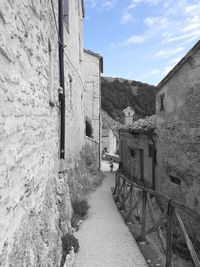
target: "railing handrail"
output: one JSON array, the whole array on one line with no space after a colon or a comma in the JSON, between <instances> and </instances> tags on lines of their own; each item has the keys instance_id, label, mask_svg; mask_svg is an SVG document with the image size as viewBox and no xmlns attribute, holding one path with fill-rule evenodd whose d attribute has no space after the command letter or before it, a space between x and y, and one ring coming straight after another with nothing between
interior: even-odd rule
<instances>
[{"instance_id":1,"label":"railing handrail","mask_svg":"<svg viewBox=\"0 0 200 267\"><path fill-rule=\"evenodd\" d=\"M138 241L145 241L147 235L153 232L157 231L159 235L160 240L166 256L165 267L173 267L172 260L173 234L173 229L174 219L175 217L180 227L182 232L195 267L200 267L200 261L184 225L184 224L177 210L179 209L185 212L195 219L200 219L200 215L195 211L188 207L184 204L175 200L171 199L167 196L162 193L155 190L151 189L144 185L140 185L128 179L122 172L123 171L119 169L116 174L115 188L113 193L115 201L120 202L120 209L123 210L128 208L128 216L125 220L131 222L133 217L133 213L136 209L141 221L141 230L139 235L137 238ZM154 196L158 198L163 200L166 204L167 209L159 216L159 220L155 220L155 214L154 214L150 196ZM149 209L149 214L151 218L153 223L153 228L151 225L150 229L146 229L147 223L147 209ZM167 222L167 227L166 229L167 233L166 240L160 228ZM134 188L137 188L142 191L135 200L135 191ZM141 214L138 208L138 205L141 201ZM135 201L133 204L133 198ZM126 204L128 200L128 206Z\"/></svg>"},{"instance_id":2,"label":"railing handrail","mask_svg":"<svg viewBox=\"0 0 200 267\"><path fill-rule=\"evenodd\" d=\"M144 190L147 192L149 192L149 194L157 197L166 202L166 204L168 204L170 200L170 204L175 208L177 208L187 213L195 219L198 220L200 220L200 214L192 209L188 207L183 203L176 200L170 198L164 194L156 190L151 189L147 187L144 185L140 185L128 179L122 172L122 170L118 170L117 172L119 173L120 171L120 174L127 183L134 186L135 187L139 189Z\"/></svg>"}]
</instances>

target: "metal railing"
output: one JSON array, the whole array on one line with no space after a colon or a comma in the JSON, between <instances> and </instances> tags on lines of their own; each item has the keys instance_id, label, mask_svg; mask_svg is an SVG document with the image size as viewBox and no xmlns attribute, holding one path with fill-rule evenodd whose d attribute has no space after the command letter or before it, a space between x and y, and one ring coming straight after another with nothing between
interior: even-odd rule
<instances>
[{"instance_id":1,"label":"metal railing","mask_svg":"<svg viewBox=\"0 0 200 267\"><path fill-rule=\"evenodd\" d=\"M141 227L139 236L137 238L138 241L146 241L146 236L154 232L157 232L165 254L166 258L165 267L172 267L172 255L173 235L173 231L174 223L176 222L178 226L179 226L184 238L195 267L200 267L200 262L191 240L188 235L187 231L180 214L182 211L192 218L200 222L200 214L186 206L185 204L169 198L165 195L160 192L151 189L141 185L139 185L134 182L129 180L123 174L119 169L116 173L116 177L115 186L113 193L115 201L119 203L121 210L126 210L127 212L126 222L132 222L134 213L136 210L141 222ZM158 219L154 212L154 208L152 202L153 197L165 204L164 206L166 207ZM150 216L153 223L149 230L147 228L147 211ZM164 224L167 225L165 235L161 228Z\"/></svg>"}]
</instances>

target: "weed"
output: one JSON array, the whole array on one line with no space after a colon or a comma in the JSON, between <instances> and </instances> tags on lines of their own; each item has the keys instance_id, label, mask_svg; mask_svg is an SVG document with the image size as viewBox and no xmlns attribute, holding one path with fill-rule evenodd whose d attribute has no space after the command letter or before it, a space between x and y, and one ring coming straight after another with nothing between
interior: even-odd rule
<instances>
[{"instance_id":1,"label":"weed","mask_svg":"<svg viewBox=\"0 0 200 267\"><path fill-rule=\"evenodd\" d=\"M79 227L78 223L79 221L84 219L87 214L89 208L89 204L88 204L87 200L83 199L84 200L76 200L72 201L73 215L72 213L71 223L72 227L76 229L77 231Z\"/></svg>"},{"instance_id":2,"label":"weed","mask_svg":"<svg viewBox=\"0 0 200 267\"><path fill-rule=\"evenodd\" d=\"M62 237L62 247L63 249L62 258L61 262L60 267L63 267L64 266L67 254L69 254L73 246L74 250L74 252L77 253L79 249L79 244L78 239L75 238L72 234L68 233Z\"/></svg>"},{"instance_id":3,"label":"weed","mask_svg":"<svg viewBox=\"0 0 200 267\"><path fill-rule=\"evenodd\" d=\"M87 214L89 207L88 201L84 199L82 200L76 200L72 202L73 213L80 216L83 219Z\"/></svg>"}]
</instances>

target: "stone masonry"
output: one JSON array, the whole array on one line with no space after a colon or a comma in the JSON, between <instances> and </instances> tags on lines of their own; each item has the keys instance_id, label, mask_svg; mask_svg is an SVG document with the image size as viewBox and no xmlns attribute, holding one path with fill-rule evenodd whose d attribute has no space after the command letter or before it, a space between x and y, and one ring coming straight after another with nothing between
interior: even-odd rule
<instances>
[{"instance_id":1,"label":"stone masonry","mask_svg":"<svg viewBox=\"0 0 200 267\"><path fill-rule=\"evenodd\" d=\"M103 60L101 56L88 50L84 50L84 61L83 59L84 67L84 72L85 86L83 95L84 109L85 119L90 125L92 130L92 134L91 139L86 141L93 147L94 152L96 151L98 162L99 158L98 153L101 153L100 143L101 130L100 107L101 100L100 83L100 78L101 72L103 72L102 60Z\"/></svg>"},{"instance_id":2,"label":"stone masonry","mask_svg":"<svg viewBox=\"0 0 200 267\"><path fill-rule=\"evenodd\" d=\"M57 24L58 4L56 0L29 0L20 1L8 0L2 0L0 4L0 64L1 68L0 83L0 215L0 266L60 266L62 255L62 246L61 239L62 235L70 231L71 206L68 183L68 178L76 177L76 170L80 172L81 153L85 143L84 138L85 132L83 95L84 87L83 64L83 41L82 23L83 13L81 1L69 0L69 27L65 29L65 76L66 98L66 158L63 164L65 171L64 175L58 175L60 169L59 154L59 123L58 80L59 76L58 69L58 43Z\"/></svg>"},{"instance_id":3,"label":"stone masonry","mask_svg":"<svg viewBox=\"0 0 200 267\"><path fill-rule=\"evenodd\" d=\"M157 148L157 156L158 166L156 175L157 179L157 188L171 197L180 201L184 202L193 209L199 210L200 204L200 124L200 79L199 75L200 71L200 46L199 41L194 47L178 64L172 71L158 86L156 101L157 109L157 121L158 125L157 129L158 133Z\"/></svg>"}]
</instances>

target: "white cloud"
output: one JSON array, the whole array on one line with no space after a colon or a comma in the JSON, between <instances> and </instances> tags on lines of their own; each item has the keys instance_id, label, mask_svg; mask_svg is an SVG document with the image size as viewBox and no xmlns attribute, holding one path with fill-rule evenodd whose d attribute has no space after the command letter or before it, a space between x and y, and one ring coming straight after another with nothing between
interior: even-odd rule
<instances>
[{"instance_id":1,"label":"white cloud","mask_svg":"<svg viewBox=\"0 0 200 267\"><path fill-rule=\"evenodd\" d=\"M161 74L161 71L158 69L154 69L152 70L144 76L147 76L145 77L152 76L153 76Z\"/></svg>"},{"instance_id":2,"label":"white cloud","mask_svg":"<svg viewBox=\"0 0 200 267\"><path fill-rule=\"evenodd\" d=\"M120 20L120 24L126 24L132 20L132 15L130 13L126 12L125 11Z\"/></svg>"},{"instance_id":3,"label":"white cloud","mask_svg":"<svg viewBox=\"0 0 200 267\"><path fill-rule=\"evenodd\" d=\"M177 42L177 41L181 42L188 39L193 39L193 40L199 37L200 35L200 29L186 33L181 32L177 32L177 33L172 35L171 37L166 38L161 42L165 44L168 43ZM184 28L183 29L184 31Z\"/></svg>"},{"instance_id":4,"label":"white cloud","mask_svg":"<svg viewBox=\"0 0 200 267\"><path fill-rule=\"evenodd\" d=\"M102 2L101 6L104 7L108 9L110 9L114 7L116 3L116 0L109 0L105 1L102 1Z\"/></svg>"},{"instance_id":5,"label":"white cloud","mask_svg":"<svg viewBox=\"0 0 200 267\"><path fill-rule=\"evenodd\" d=\"M138 35L134 35L128 38L124 41L124 45L129 45L138 44L145 43L143 42L147 39L143 36Z\"/></svg>"},{"instance_id":6,"label":"white cloud","mask_svg":"<svg viewBox=\"0 0 200 267\"><path fill-rule=\"evenodd\" d=\"M180 57L182 56L171 59L168 63L170 65L175 65L180 61L182 57Z\"/></svg>"},{"instance_id":7,"label":"white cloud","mask_svg":"<svg viewBox=\"0 0 200 267\"><path fill-rule=\"evenodd\" d=\"M91 8L93 8L97 5L98 1L99 0L85 0L86 5L87 5Z\"/></svg>"},{"instance_id":8,"label":"white cloud","mask_svg":"<svg viewBox=\"0 0 200 267\"><path fill-rule=\"evenodd\" d=\"M169 65L165 67L163 73L161 74L166 75L174 68L175 65L173 64L171 65Z\"/></svg>"},{"instance_id":9,"label":"white cloud","mask_svg":"<svg viewBox=\"0 0 200 267\"><path fill-rule=\"evenodd\" d=\"M133 16L132 11L134 9L140 4L143 4L156 5L162 0L132 0L127 7L124 8L122 16L120 20L120 24L126 24L131 21Z\"/></svg>"},{"instance_id":10,"label":"white cloud","mask_svg":"<svg viewBox=\"0 0 200 267\"><path fill-rule=\"evenodd\" d=\"M180 47L176 48L172 48L166 49L160 51L155 54L155 57L162 58L164 58L171 57L179 53L184 50L184 47Z\"/></svg>"},{"instance_id":11,"label":"white cloud","mask_svg":"<svg viewBox=\"0 0 200 267\"><path fill-rule=\"evenodd\" d=\"M170 23L168 19L169 18L163 17L148 17L144 19L145 24L146 24L151 27L156 27L162 29L166 28L168 27Z\"/></svg>"},{"instance_id":12,"label":"white cloud","mask_svg":"<svg viewBox=\"0 0 200 267\"><path fill-rule=\"evenodd\" d=\"M91 8L99 7L107 9L112 9L115 5L117 0L84 0L86 1L86 5Z\"/></svg>"},{"instance_id":13,"label":"white cloud","mask_svg":"<svg viewBox=\"0 0 200 267\"><path fill-rule=\"evenodd\" d=\"M131 37L127 38L121 42L117 43L118 44L114 43L109 44L109 47L112 48L122 47L125 46L136 45L144 43L146 41L146 37L138 35L132 35L134 36L129 36Z\"/></svg>"}]
</instances>

